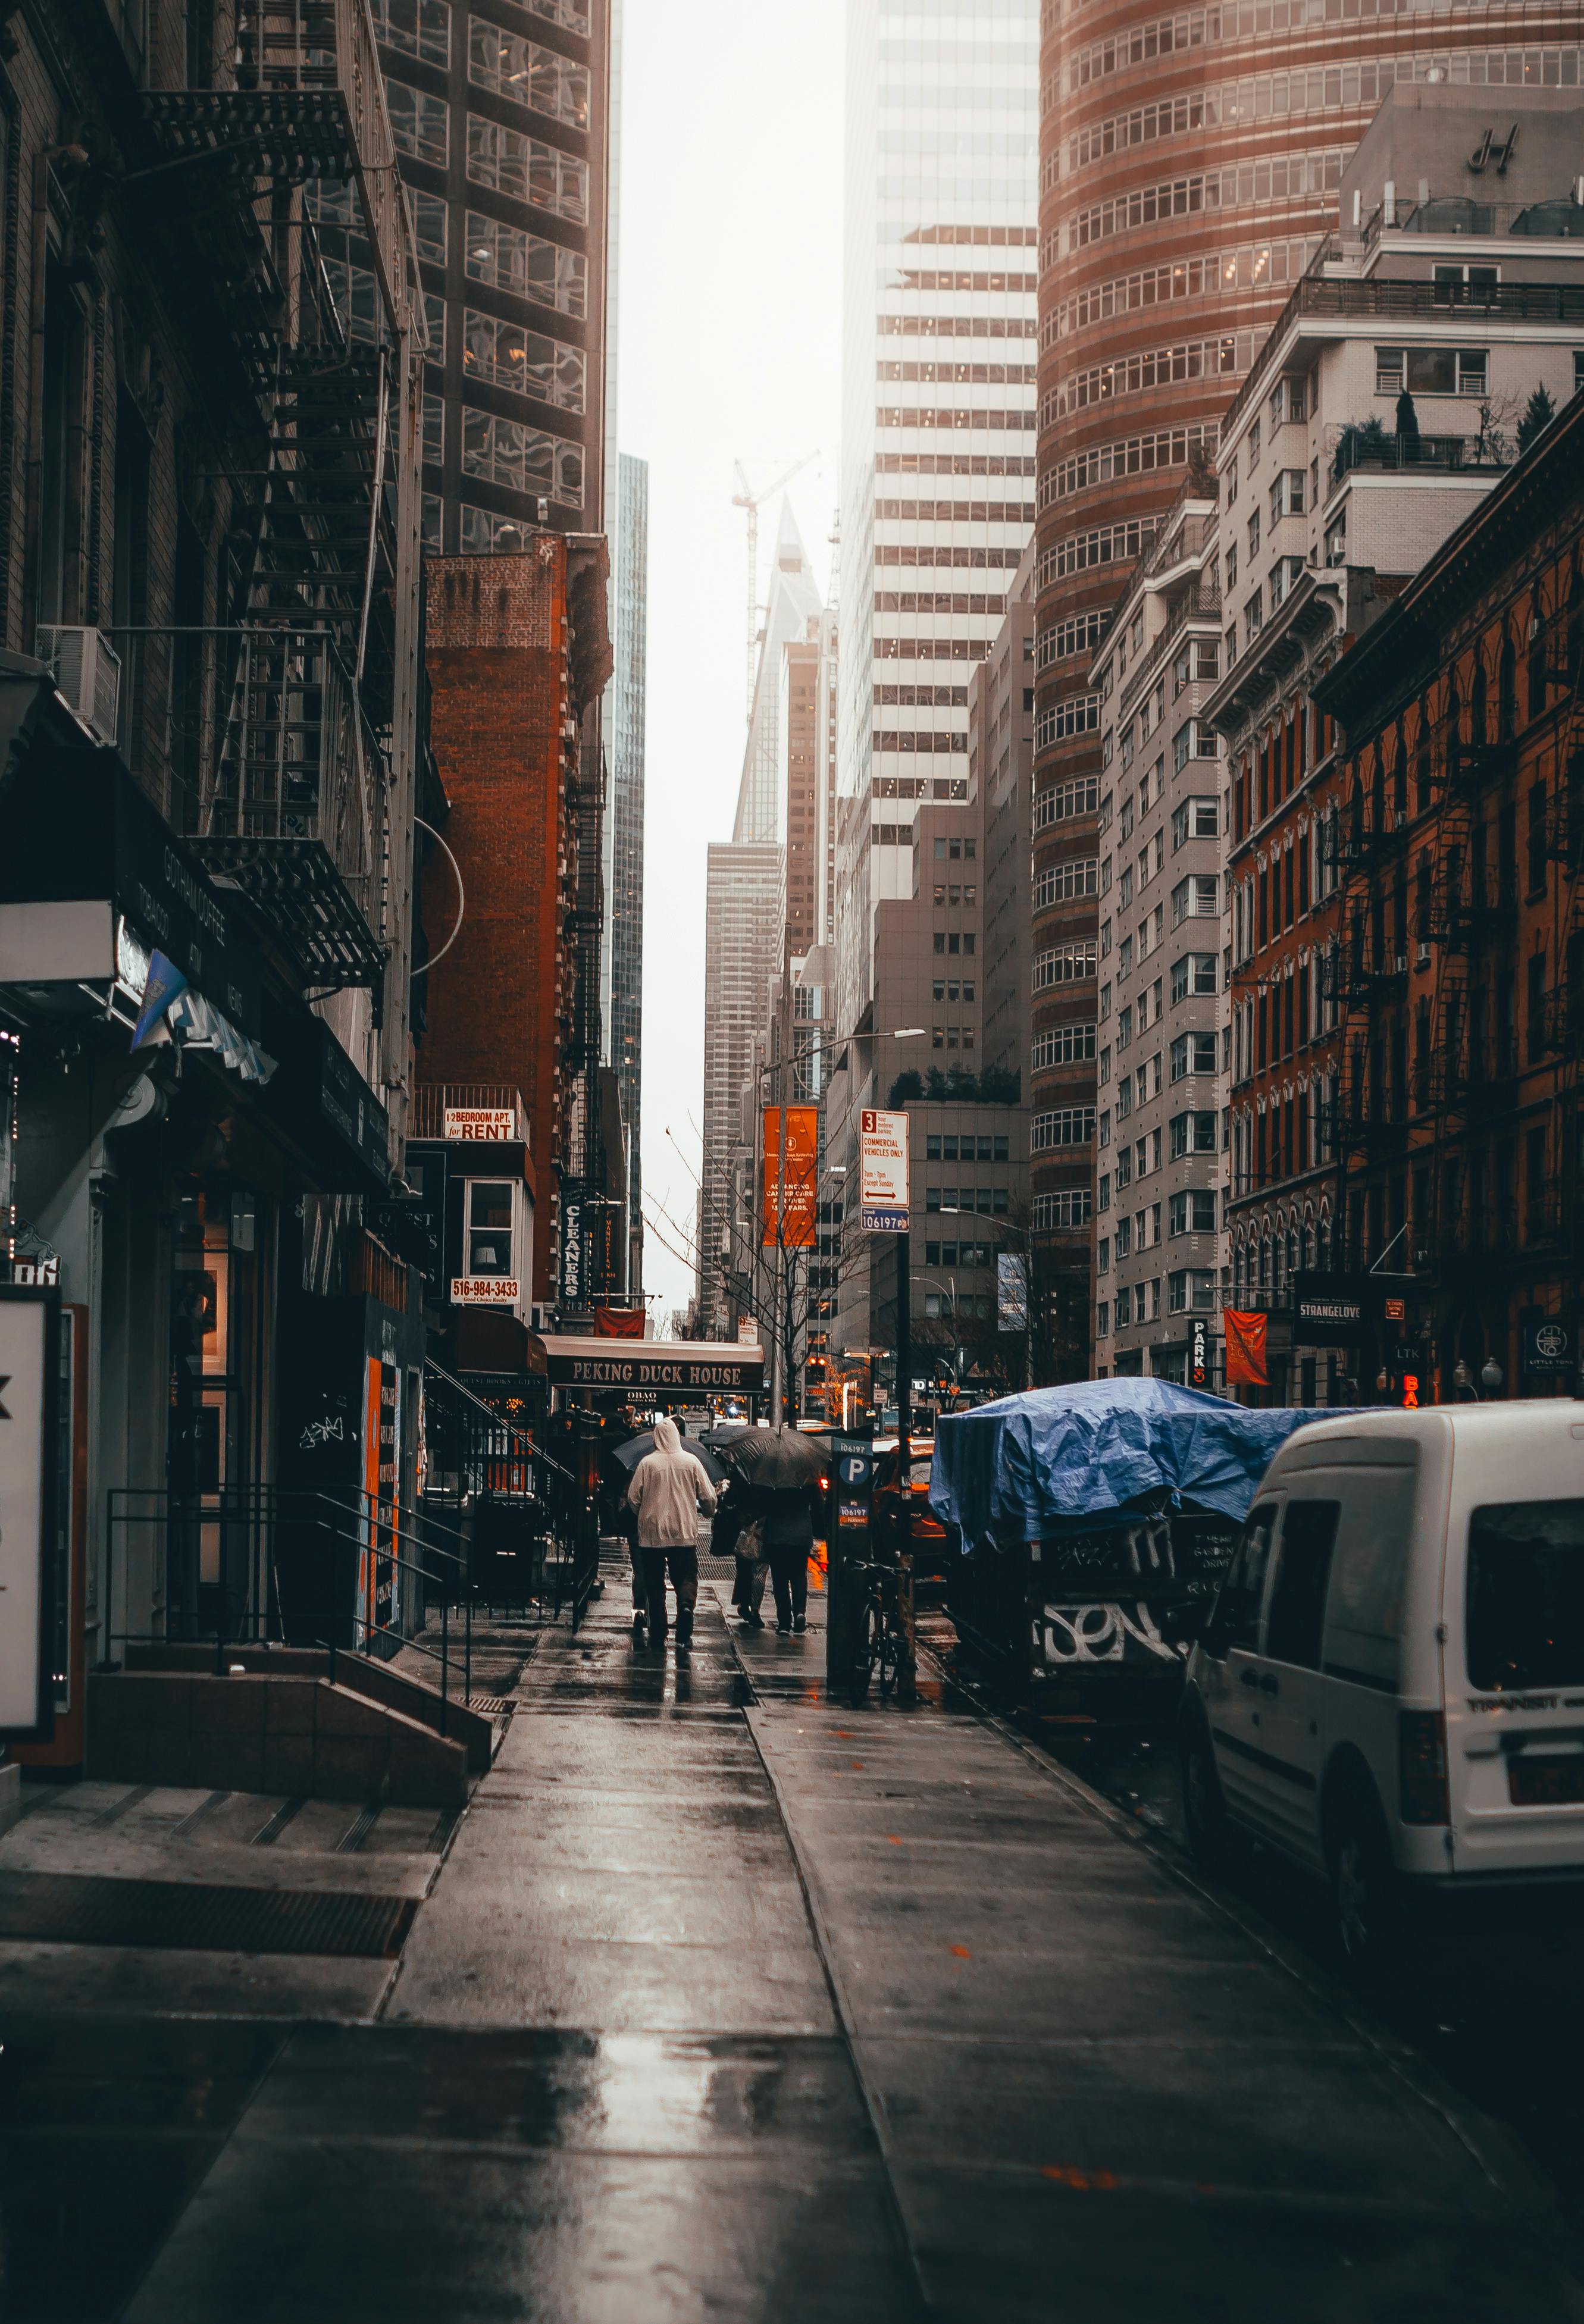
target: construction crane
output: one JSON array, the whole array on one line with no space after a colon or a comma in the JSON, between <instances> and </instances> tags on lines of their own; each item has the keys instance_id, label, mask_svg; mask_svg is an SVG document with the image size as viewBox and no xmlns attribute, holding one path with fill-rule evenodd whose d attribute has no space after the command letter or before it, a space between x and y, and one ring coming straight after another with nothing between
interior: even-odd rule
<instances>
[{"instance_id":1,"label":"construction crane","mask_svg":"<svg viewBox=\"0 0 1584 2324\"><path fill-rule=\"evenodd\" d=\"M751 487L741 461L734 462L734 475L739 489L733 495L732 505L746 510L748 521L747 544L748 581L747 589L747 719L751 722L759 644L758 558L759 510L818 456L818 447L787 467L772 484L755 493Z\"/></svg>"}]
</instances>

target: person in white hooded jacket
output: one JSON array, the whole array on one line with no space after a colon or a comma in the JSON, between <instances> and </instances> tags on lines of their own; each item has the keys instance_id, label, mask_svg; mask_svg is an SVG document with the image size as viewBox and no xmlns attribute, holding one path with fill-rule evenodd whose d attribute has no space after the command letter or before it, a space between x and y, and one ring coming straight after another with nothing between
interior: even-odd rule
<instances>
[{"instance_id":1,"label":"person in white hooded jacket","mask_svg":"<svg viewBox=\"0 0 1584 2324\"><path fill-rule=\"evenodd\" d=\"M667 1628L665 1582L668 1564L677 1600L677 1643L682 1646L691 1639L698 1576L696 1541L700 1511L714 1512L717 1491L697 1457L684 1449L676 1423L664 1416L654 1425L655 1449L638 1462L626 1497L637 1512L639 1557L649 1623L656 1643L664 1637ZM641 1643L645 1616L634 1613L634 1641Z\"/></svg>"}]
</instances>

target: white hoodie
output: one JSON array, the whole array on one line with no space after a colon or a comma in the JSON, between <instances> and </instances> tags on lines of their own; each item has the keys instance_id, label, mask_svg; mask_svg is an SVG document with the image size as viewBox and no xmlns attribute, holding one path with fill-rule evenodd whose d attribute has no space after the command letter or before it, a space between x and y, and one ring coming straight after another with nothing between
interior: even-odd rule
<instances>
[{"instance_id":1,"label":"white hoodie","mask_svg":"<svg viewBox=\"0 0 1584 2324\"><path fill-rule=\"evenodd\" d=\"M679 1433L674 1421L662 1416L654 1425L655 1449L638 1462L626 1499L638 1511L639 1545L648 1548L693 1545L697 1538L699 1508L713 1512L717 1494L704 1467L695 1455L682 1449Z\"/></svg>"}]
</instances>

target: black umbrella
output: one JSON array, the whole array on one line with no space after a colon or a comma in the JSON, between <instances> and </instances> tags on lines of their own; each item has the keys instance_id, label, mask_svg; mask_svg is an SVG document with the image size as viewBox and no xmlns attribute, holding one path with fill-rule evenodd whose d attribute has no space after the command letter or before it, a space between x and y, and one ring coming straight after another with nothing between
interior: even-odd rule
<instances>
[{"instance_id":1,"label":"black umbrella","mask_svg":"<svg viewBox=\"0 0 1584 2324\"><path fill-rule=\"evenodd\" d=\"M748 1484L768 1490L802 1490L818 1482L827 1472L827 1456L809 1434L784 1423L779 1428L749 1430L719 1448L721 1458L733 1474Z\"/></svg>"},{"instance_id":2,"label":"black umbrella","mask_svg":"<svg viewBox=\"0 0 1584 2324\"><path fill-rule=\"evenodd\" d=\"M613 1450L610 1457L630 1471L634 1470L639 1462L656 1448L653 1430L641 1433ZM713 1483L718 1486L725 1482L727 1472L702 1439L685 1439L682 1448L696 1456Z\"/></svg>"},{"instance_id":3,"label":"black umbrella","mask_svg":"<svg viewBox=\"0 0 1584 2324\"><path fill-rule=\"evenodd\" d=\"M702 1433L696 1441L710 1447L717 1452L752 1431L751 1424L739 1421L722 1423Z\"/></svg>"}]
</instances>

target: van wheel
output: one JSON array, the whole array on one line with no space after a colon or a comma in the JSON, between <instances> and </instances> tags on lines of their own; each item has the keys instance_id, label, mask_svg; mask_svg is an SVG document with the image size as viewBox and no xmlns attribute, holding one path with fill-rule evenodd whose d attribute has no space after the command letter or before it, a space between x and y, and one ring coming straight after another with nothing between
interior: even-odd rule
<instances>
[{"instance_id":1,"label":"van wheel","mask_svg":"<svg viewBox=\"0 0 1584 2324\"><path fill-rule=\"evenodd\" d=\"M1180 1738L1180 1765L1184 1824L1189 1845L1195 1860L1207 1871L1224 1867L1229 1846L1229 1822L1211 1740L1202 1718L1193 1718L1183 1722Z\"/></svg>"},{"instance_id":2,"label":"van wheel","mask_svg":"<svg viewBox=\"0 0 1584 2324\"><path fill-rule=\"evenodd\" d=\"M1327 1852L1338 1943L1347 1972L1361 1988L1379 1994L1389 1990L1401 1967L1404 1920L1402 1890L1381 1816L1374 1802L1351 1790L1343 1797L1331 1821Z\"/></svg>"}]
</instances>

